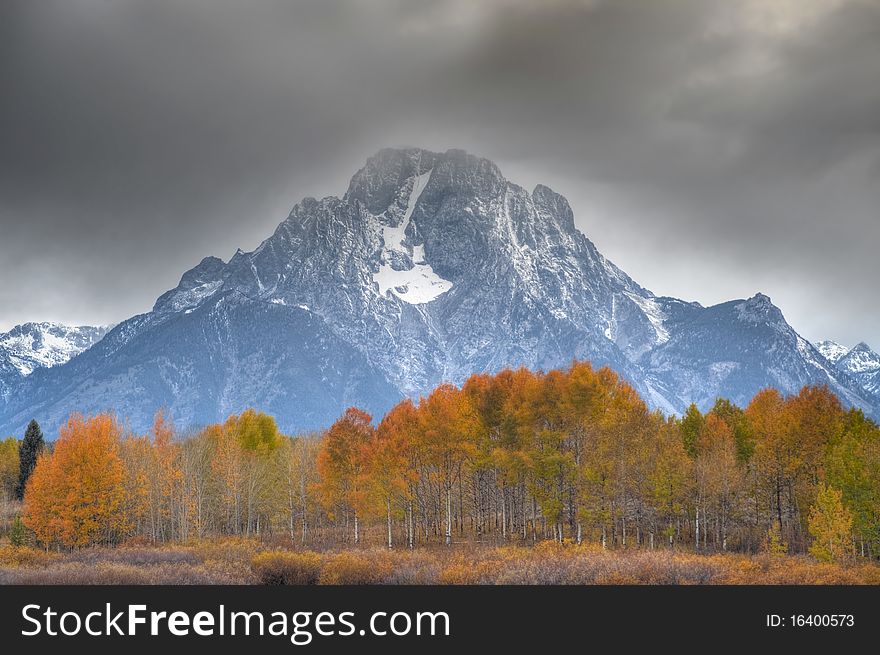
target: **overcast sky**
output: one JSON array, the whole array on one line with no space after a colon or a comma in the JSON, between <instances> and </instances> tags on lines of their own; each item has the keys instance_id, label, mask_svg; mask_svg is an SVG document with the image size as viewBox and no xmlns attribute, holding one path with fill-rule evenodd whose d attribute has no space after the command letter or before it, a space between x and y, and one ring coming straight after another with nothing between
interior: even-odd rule
<instances>
[{"instance_id":1,"label":"overcast sky","mask_svg":"<svg viewBox=\"0 0 880 655\"><path fill-rule=\"evenodd\" d=\"M494 159L508 178L530 189L540 181L569 198L581 229L617 264L653 292L711 304L764 291L804 336L880 346L880 0L611 0L607 1L497 0L294 2L3 0L0 17L0 329L33 319L106 324L149 310L157 297L207 254L228 259L237 248L254 249L304 196L342 195L350 177L370 154L384 146L458 147Z\"/></svg>"}]
</instances>

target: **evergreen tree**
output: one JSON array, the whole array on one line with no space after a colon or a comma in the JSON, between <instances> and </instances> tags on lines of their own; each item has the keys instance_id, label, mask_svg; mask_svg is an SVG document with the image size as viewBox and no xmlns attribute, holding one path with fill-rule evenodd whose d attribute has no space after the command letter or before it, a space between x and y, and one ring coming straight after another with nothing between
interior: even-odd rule
<instances>
[{"instance_id":1,"label":"evergreen tree","mask_svg":"<svg viewBox=\"0 0 880 655\"><path fill-rule=\"evenodd\" d=\"M31 420L26 430L24 438L19 447L19 458L20 470L18 483L16 487L16 496L19 500L23 500L26 485L36 465L39 454L46 448L42 431L36 420Z\"/></svg>"}]
</instances>

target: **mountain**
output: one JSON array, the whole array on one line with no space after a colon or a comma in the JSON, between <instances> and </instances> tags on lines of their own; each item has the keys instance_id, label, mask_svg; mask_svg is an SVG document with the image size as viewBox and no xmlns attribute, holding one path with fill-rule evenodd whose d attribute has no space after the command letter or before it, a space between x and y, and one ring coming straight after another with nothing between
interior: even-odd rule
<instances>
[{"instance_id":1,"label":"mountain","mask_svg":"<svg viewBox=\"0 0 880 655\"><path fill-rule=\"evenodd\" d=\"M58 323L43 322L18 325L8 332L0 333L0 399L8 396L12 387L19 384L21 380L40 368L49 368L63 364L97 343L109 330L111 326L70 326Z\"/></svg>"},{"instance_id":2,"label":"mountain","mask_svg":"<svg viewBox=\"0 0 880 655\"><path fill-rule=\"evenodd\" d=\"M418 396L444 380L460 382L471 373L521 365L536 369L564 366L576 358L612 367L632 383L651 404L668 412L682 412L691 401L706 409L720 394L742 403L768 384L792 393L807 383L827 383L848 403L873 411L872 399L786 323L779 309L763 294L711 307L653 295L604 257L576 227L568 201L544 185L529 191L506 180L493 162L456 150L439 153L418 149L384 149L355 174L343 197L305 198L254 252L236 252L228 262L209 256L183 275L178 286L159 297L152 311L121 323L95 346L63 366L37 371L14 390L0 414L0 430L18 429L34 415L52 429L71 411L117 410L136 429L146 428L156 408L165 405L180 426L202 425L252 405L275 415L283 429L292 432L326 426L353 403L379 415L404 396Z\"/></svg>"},{"instance_id":3,"label":"mountain","mask_svg":"<svg viewBox=\"0 0 880 655\"><path fill-rule=\"evenodd\" d=\"M850 376L857 381L860 386L880 401L880 356L865 343L861 342L851 349L831 341L824 341L817 344L817 348L828 350L827 358L834 363L838 370Z\"/></svg>"},{"instance_id":4,"label":"mountain","mask_svg":"<svg viewBox=\"0 0 880 655\"><path fill-rule=\"evenodd\" d=\"M814 344L817 350L830 362L836 364L844 356L849 352L849 349L841 344L832 340L824 340Z\"/></svg>"}]
</instances>

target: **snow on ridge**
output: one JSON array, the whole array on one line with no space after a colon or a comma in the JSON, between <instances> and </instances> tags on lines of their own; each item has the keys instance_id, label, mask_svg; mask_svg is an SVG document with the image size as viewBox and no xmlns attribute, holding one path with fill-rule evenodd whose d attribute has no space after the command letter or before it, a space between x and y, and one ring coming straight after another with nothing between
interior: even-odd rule
<instances>
[{"instance_id":1,"label":"snow on ridge","mask_svg":"<svg viewBox=\"0 0 880 655\"><path fill-rule=\"evenodd\" d=\"M827 359L833 363L836 363L848 353L849 349L839 343L832 340L826 340L815 343L814 345L819 352Z\"/></svg>"},{"instance_id":2,"label":"snow on ridge","mask_svg":"<svg viewBox=\"0 0 880 655\"><path fill-rule=\"evenodd\" d=\"M674 415L680 414L674 404L655 388L650 380L645 380L645 384L650 398L656 407L660 408L665 414Z\"/></svg>"},{"instance_id":3,"label":"snow on ridge","mask_svg":"<svg viewBox=\"0 0 880 655\"><path fill-rule=\"evenodd\" d=\"M666 317L660 306L654 298L641 296L631 292L624 292L641 310L651 324L655 331L657 336L657 344L665 343L670 340L670 335L664 324Z\"/></svg>"},{"instance_id":4,"label":"snow on ridge","mask_svg":"<svg viewBox=\"0 0 880 655\"><path fill-rule=\"evenodd\" d=\"M193 309L202 303L204 300L213 295L224 285L222 280L215 281L204 283L191 289L181 291L175 294L172 300L171 307L172 311L178 312L187 309Z\"/></svg>"},{"instance_id":5,"label":"snow on ridge","mask_svg":"<svg viewBox=\"0 0 880 655\"><path fill-rule=\"evenodd\" d=\"M861 347L857 346L848 352L839 362L842 368L849 372L858 374L875 371L880 369L880 355L871 350L866 346Z\"/></svg>"},{"instance_id":6,"label":"snow on ridge","mask_svg":"<svg viewBox=\"0 0 880 655\"><path fill-rule=\"evenodd\" d=\"M412 246L412 253L408 252L409 247L405 245L406 235L416 203L427 185L433 169L413 177L413 185L403 217L397 226L381 226L380 236L383 242L382 263L378 272L373 274L373 281L378 284L380 296L390 291L398 298L410 304L421 304L430 302L451 289L453 283L439 276L425 260L424 245ZM396 270L391 263L395 258L399 260L411 257L413 265L409 270Z\"/></svg>"},{"instance_id":7,"label":"snow on ridge","mask_svg":"<svg viewBox=\"0 0 880 655\"><path fill-rule=\"evenodd\" d=\"M51 322L41 322L17 326L7 333L0 334L0 349L6 352L9 361L25 378L39 368L49 368L65 363L96 343L109 330L109 326L72 326Z\"/></svg>"}]
</instances>

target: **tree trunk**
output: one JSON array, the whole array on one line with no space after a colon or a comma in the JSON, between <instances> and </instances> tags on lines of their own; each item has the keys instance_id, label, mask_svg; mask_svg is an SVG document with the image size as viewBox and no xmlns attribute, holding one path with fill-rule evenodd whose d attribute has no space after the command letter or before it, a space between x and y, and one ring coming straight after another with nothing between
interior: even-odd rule
<instances>
[{"instance_id":1,"label":"tree trunk","mask_svg":"<svg viewBox=\"0 0 880 655\"><path fill-rule=\"evenodd\" d=\"M393 548L392 537L392 527L391 504L391 500L390 495L387 499L387 530L388 548L391 549Z\"/></svg>"},{"instance_id":2,"label":"tree trunk","mask_svg":"<svg viewBox=\"0 0 880 655\"><path fill-rule=\"evenodd\" d=\"M452 542L451 532L452 534L452 524L451 509L452 505L451 500L451 485L447 484L446 493L446 520L445 539L445 543L448 547Z\"/></svg>"},{"instance_id":3,"label":"tree trunk","mask_svg":"<svg viewBox=\"0 0 880 655\"><path fill-rule=\"evenodd\" d=\"M507 530L506 501L506 488L502 486L501 491L501 511L502 533L502 539L506 541L507 537Z\"/></svg>"}]
</instances>

